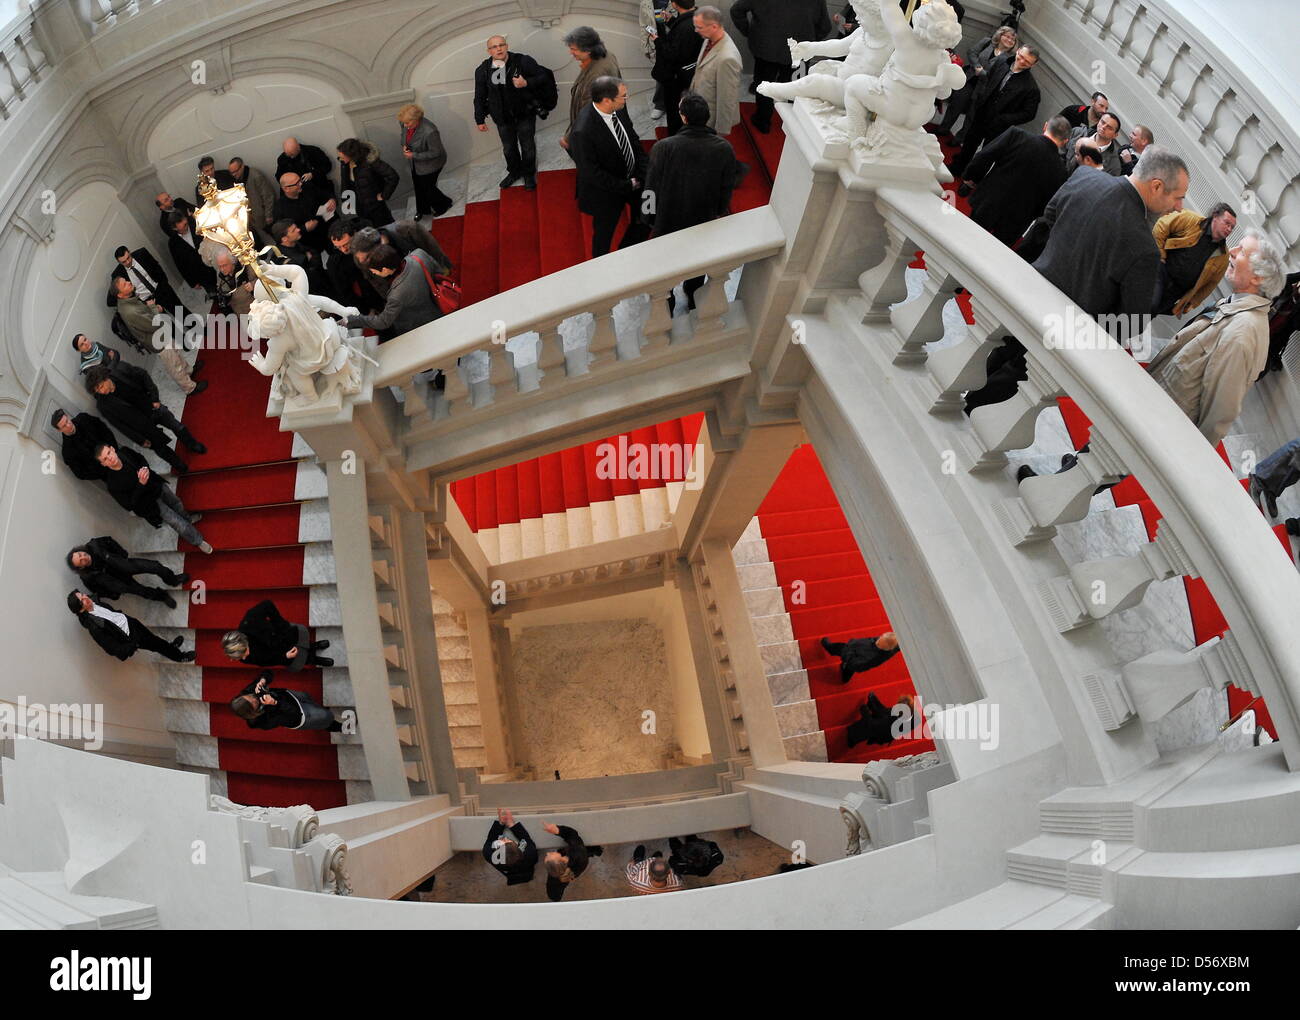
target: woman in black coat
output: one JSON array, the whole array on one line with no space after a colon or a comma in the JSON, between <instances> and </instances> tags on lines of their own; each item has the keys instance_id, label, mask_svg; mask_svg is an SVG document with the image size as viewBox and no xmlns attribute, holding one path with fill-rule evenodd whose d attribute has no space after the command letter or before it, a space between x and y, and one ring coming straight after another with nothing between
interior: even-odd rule
<instances>
[{"instance_id":1,"label":"woman in black coat","mask_svg":"<svg viewBox=\"0 0 1300 1020\"><path fill-rule=\"evenodd\" d=\"M225 633L222 639L223 649L230 658L253 665L270 667L283 666L294 672L300 671L306 666L332 666L334 660L315 654L329 647L329 641L311 642L307 627L301 624L293 624L284 619L273 602L268 599L252 607L244 616L237 630Z\"/></svg>"},{"instance_id":2,"label":"woman in black coat","mask_svg":"<svg viewBox=\"0 0 1300 1020\"><path fill-rule=\"evenodd\" d=\"M986 74L994 59L1016 49L1017 34L1015 29L1004 25L995 30L991 36L983 39L967 52L964 70L967 80L965 86L952 94L948 100L944 116L939 126L940 132L950 132L953 125L961 114L968 112L980 79Z\"/></svg>"},{"instance_id":3,"label":"woman in black coat","mask_svg":"<svg viewBox=\"0 0 1300 1020\"><path fill-rule=\"evenodd\" d=\"M379 150L372 144L350 137L339 144L338 153L341 169L341 188L345 201L349 191L355 195L355 214L377 225L387 225L395 220L386 201L398 189L400 181L396 170L380 158Z\"/></svg>"}]
</instances>

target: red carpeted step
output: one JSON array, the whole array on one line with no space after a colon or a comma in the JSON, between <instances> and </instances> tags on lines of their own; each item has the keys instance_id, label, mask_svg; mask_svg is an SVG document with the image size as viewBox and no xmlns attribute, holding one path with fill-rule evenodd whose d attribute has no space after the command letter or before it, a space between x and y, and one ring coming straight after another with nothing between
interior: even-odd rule
<instances>
[{"instance_id":1,"label":"red carpeted step","mask_svg":"<svg viewBox=\"0 0 1300 1020\"><path fill-rule=\"evenodd\" d=\"M932 739L897 739L888 745L868 744L859 744L852 748L847 746L847 727L834 727L825 731L829 759L836 762L859 763L880 760L889 760L934 750L935 746Z\"/></svg>"},{"instance_id":2,"label":"red carpeted step","mask_svg":"<svg viewBox=\"0 0 1300 1020\"><path fill-rule=\"evenodd\" d=\"M458 282L460 281L460 266L462 255L464 220L463 216L446 217L433 220L429 228L444 253L451 262L453 267L450 275Z\"/></svg>"},{"instance_id":3,"label":"red carpeted step","mask_svg":"<svg viewBox=\"0 0 1300 1020\"><path fill-rule=\"evenodd\" d=\"M520 463L517 467L518 513L520 521L542 517L540 481L540 459L534 459Z\"/></svg>"},{"instance_id":4,"label":"red carpeted step","mask_svg":"<svg viewBox=\"0 0 1300 1020\"><path fill-rule=\"evenodd\" d=\"M559 454L564 501L564 509L584 507L589 505L589 498L586 487L586 471L583 451L581 447L573 447L563 451Z\"/></svg>"},{"instance_id":5,"label":"red carpeted step","mask_svg":"<svg viewBox=\"0 0 1300 1020\"><path fill-rule=\"evenodd\" d=\"M501 195L498 222L498 291L502 292L537 279L542 275L539 253L539 213L536 193L520 186L502 190Z\"/></svg>"},{"instance_id":6,"label":"red carpeted step","mask_svg":"<svg viewBox=\"0 0 1300 1020\"><path fill-rule=\"evenodd\" d=\"M251 729L244 720L233 712L228 704L212 704L209 709L210 734L222 740L233 740L257 743L327 746L332 743L326 730L296 730L281 727L273 730ZM296 679L287 683L288 689L298 690ZM285 681L277 681L278 686L285 687Z\"/></svg>"},{"instance_id":7,"label":"red carpeted step","mask_svg":"<svg viewBox=\"0 0 1300 1020\"><path fill-rule=\"evenodd\" d=\"M499 293L498 281L499 263L498 259L500 202L474 202L466 206L461 265L462 304L470 305Z\"/></svg>"},{"instance_id":8,"label":"red carpeted step","mask_svg":"<svg viewBox=\"0 0 1300 1020\"><path fill-rule=\"evenodd\" d=\"M259 590L220 590L208 593L205 602L191 605L189 609L188 627L201 630L227 630L236 628L248 610L265 599L271 598L281 615L291 623L308 623L309 597L307 587L291 588L287 587L270 592Z\"/></svg>"},{"instance_id":9,"label":"red carpeted step","mask_svg":"<svg viewBox=\"0 0 1300 1020\"><path fill-rule=\"evenodd\" d=\"M227 772L228 785L227 796L236 803L272 807L285 807L306 803L318 810L343 806L347 803L346 788L343 782L258 775L249 775Z\"/></svg>"},{"instance_id":10,"label":"red carpeted step","mask_svg":"<svg viewBox=\"0 0 1300 1020\"><path fill-rule=\"evenodd\" d=\"M538 212L538 237L540 270L543 275L557 272L585 261L590 251L589 240L584 238L581 221L576 214L575 189L576 185L576 170L542 172L538 176L537 206Z\"/></svg>"},{"instance_id":11,"label":"red carpeted step","mask_svg":"<svg viewBox=\"0 0 1300 1020\"><path fill-rule=\"evenodd\" d=\"M809 584L818 581L856 577L866 573L865 564L860 555L846 555L842 553L831 553L822 555L792 558L773 561L778 583L788 590L797 580Z\"/></svg>"},{"instance_id":12,"label":"red carpeted step","mask_svg":"<svg viewBox=\"0 0 1300 1020\"><path fill-rule=\"evenodd\" d=\"M904 695L914 695L910 680L900 679L876 684L866 689L843 688L837 693L824 695L816 701L820 726L825 729L835 726L846 726L861 719L859 707L866 702L869 694L874 693L884 706L891 707Z\"/></svg>"},{"instance_id":13,"label":"red carpeted step","mask_svg":"<svg viewBox=\"0 0 1300 1020\"><path fill-rule=\"evenodd\" d=\"M802 606L811 608L879 599L879 595L869 574L864 572L825 580L802 580L801 588L786 585L784 594L787 605L793 610ZM802 601L793 601L797 594Z\"/></svg>"},{"instance_id":14,"label":"red carpeted step","mask_svg":"<svg viewBox=\"0 0 1300 1020\"><path fill-rule=\"evenodd\" d=\"M781 155L785 141L785 133L781 126L782 122L779 112L773 115L771 130L766 134L761 133L750 124L749 119L756 109L753 103L741 103L741 125L746 129L749 141L760 157L762 171L770 182L774 182L776 177Z\"/></svg>"},{"instance_id":15,"label":"red carpeted step","mask_svg":"<svg viewBox=\"0 0 1300 1020\"><path fill-rule=\"evenodd\" d=\"M520 519L519 504L519 482L517 465L510 465L493 471L496 485L497 526L518 523Z\"/></svg>"},{"instance_id":16,"label":"red carpeted step","mask_svg":"<svg viewBox=\"0 0 1300 1020\"><path fill-rule=\"evenodd\" d=\"M1078 407L1074 400L1066 395L1058 399L1058 405L1075 450L1079 450L1089 442L1091 422Z\"/></svg>"},{"instance_id":17,"label":"red carpeted step","mask_svg":"<svg viewBox=\"0 0 1300 1020\"><path fill-rule=\"evenodd\" d=\"M298 461L283 462L186 475L180 480L177 493L190 512L263 506L294 502Z\"/></svg>"},{"instance_id":18,"label":"red carpeted step","mask_svg":"<svg viewBox=\"0 0 1300 1020\"><path fill-rule=\"evenodd\" d=\"M665 486L665 479L661 477L664 472L662 463L656 452L657 436L656 429L652 426L634 430L628 437L629 449L644 449L647 454L646 471L641 471L638 464L638 477L633 479L638 492ZM668 465L670 472L672 465Z\"/></svg>"},{"instance_id":19,"label":"red carpeted step","mask_svg":"<svg viewBox=\"0 0 1300 1020\"><path fill-rule=\"evenodd\" d=\"M224 550L273 548L298 544L302 504L290 502L274 506L206 511L199 526L204 536L216 549ZM182 540L179 547L187 551L186 570L197 575L209 557L196 551Z\"/></svg>"},{"instance_id":20,"label":"red carpeted step","mask_svg":"<svg viewBox=\"0 0 1300 1020\"><path fill-rule=\"evenodd\" d=\"M543 514L562 513L565 509L565 497L563 473L563 459L560 453L556 452L539 457L539 482Z\"/></svg>"},{"instance_id":21,"label":"red carpeted step","mask_svg":"<svg viewBox=\"0 0 1300 1020\"><path fill-rule=\"evenodd\" d=\"M302 586L305 548L302 544L268 549L219 550L210 555L196 552L187 554L185 568L195 580L201 580L208 591L227 589L276 589Z\"/></svg>"},{"instance_id":22,"label":"red carpeted step","mask_svg":"<svg viewBox=\"0 0 1300 1020\"><path fill-rule=\"evenodd\" d=\"M761 529L765 538L773 538L788 535L797 535L807 531L822 531L848 527L843 513L837 505L823 508L763 514L761 518Z\"/></svg>"},{"instance_id":23,"label":"red carpeted step","mask_svg":"<svg viewBox=\"0 0 1300 1020\"><path fill-rule=\"evenodd\" d=\"M607 464L608 456L601 454L606 450L604 441L584 444L583 455L586 477L586 485L588 497L591 503L608 501L614 498L613 484Z\"/></svg>"},{"instance_id":24,"label":"red carpeted step","mask_svg":"<svg viewBox=\"0 0 1300 1020\"><path fill-rule=\"evenodd\" d=\"M890 629L887 615L879 599L870 599L865 601L806 607L793 607L789 613L795 638L801 642L801 648L805 641L816 643L825 635L836 641L835 635L846 633L857 636L873 636Z\"/></svg>"},{"instance_id":25,"label":"red carpeted step","mask_svg":"<svg viewBox=\"0 0 1300 1020\"><path fill-rule=\"evenodd\" d=\"M450 485L451 495L465 518L470 530L476 532L478 528L477 522L475 493L476 489L473 477L454 481Z\"/></svg>"},{"instance_id":26,"label":"red carpeted step","mask_svg":"<svg viewBox=\"0 0 1300 1020\"><path fill-rule=\"evenodd\" d=\"M735 126L727 137L732 146L737 158L750 169L733 192L730 208L733 213L747 211L767 204L771 189L771 182L761 156L751 140L750 132L757 134L745 118Z\"/></svg>"},{"instance_id":27,"label":"red carpeted step","mask_svg":"<svg viewBox=\"0 0 1300 1020\"><path fill-rule=\"evenodd\" d=\"M690 445L696 445L704 422L704 413L700 412L680 418L684 442Z\"/></svg>"},{"instance_id":28,"label":"red carpeted step","mask_svg":"<svg viewBox=\"0 0 1300 1020\"><path fill-rule=\"evenodd\" d=\"M489 471L475 476L472 480L475 486L476 530L489 530L498 527L496 500L496 488L494 474Z\"/></svg>"},{"instance_id":29,"label":"red carpeted step","mask_svg":"<svg viewBox=\"0 0 1300 1020\"><path fill-rule=\"evenodd\" d=\"M216 325L224 319L217 319L211 325L200 355L206 365L197 378L209 381L209 387L204 393L186 400L181 422L208 448L204 455L185 455L192 468L197 471L254 463L272 462L288 458L291 454L293 433L280 431L278 418L267 418L267 404L271 380L259 373L244 359L239 337L222 337Z\"/></svg>"},{"instance_id":30,"label":"red carpeted step","mask_svg":"<svg viewBox=\"0 0 1300 1020\"><path fill-rule=\"evenodd\" d=\"M214 704L227 704L263 671L261 667L244 665L227 659L224 666L205 666L202 672L202 700ZM322 702L322 691L323 681L321 671L316 668L307 668L296 674L284 670L275 671L274 685L307 692L318 704Z\"/></svg>"},{"instance_id":31,"label":"red carpeted step","mask_svg":"<svg viewBox=\"0 0 1300 1020\"><path fill-rule=\"evenodd\" d=\"M219 767L229 772L276 777L334 780L339 780L337 755L332 745L305 745L273 743L245 739L240 740L222 738L219 742Z\"/></svg>"},{"instance_id":32,"label":"red carpeted step","mask_svg":"<svg viewBox=\"0 0 1300 1020\"><path fill-rule=\"evenodd\" d=\"M834 530L819 532L807 532L801 535L775 536L767 540L768 555L773 561L796 557L800 558L831 553L846 553L858 557L856 541L848 527Z\"/></svg>"}]
</instances>

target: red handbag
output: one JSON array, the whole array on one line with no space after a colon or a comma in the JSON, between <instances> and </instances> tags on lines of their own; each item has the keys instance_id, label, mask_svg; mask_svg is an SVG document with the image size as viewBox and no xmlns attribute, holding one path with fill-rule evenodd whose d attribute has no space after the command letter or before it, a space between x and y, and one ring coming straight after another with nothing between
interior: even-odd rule
<instances>
[{"instance_id":1,"label":"red handbag","mask_svg":"<svg viewBox=\"0 0 1300 1020\"><path fill-rule=\"evenodd\" d=\"M430 274L428 269L421 260L416 260L425 276L432 296L442 315L448 314L458 309L461 302L461 287L445 274Z\"/></svg>"}]
</instances>

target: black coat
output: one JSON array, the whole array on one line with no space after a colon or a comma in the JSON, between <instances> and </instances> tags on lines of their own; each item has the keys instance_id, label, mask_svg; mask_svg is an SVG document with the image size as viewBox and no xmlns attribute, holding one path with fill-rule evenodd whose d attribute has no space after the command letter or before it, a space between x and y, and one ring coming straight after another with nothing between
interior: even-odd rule
<instances>
[{"instance_id":1,"label":"black coat","mask_svg":"<svg viewBox=\"0 0 1300 1020\"><path fill-rule=\"evenodd\" d=\"M1051 231L1044 250L1033 264L1042 275L1090 315L1146 315L1154 304L1160 253L1147 222L1146 206L1130 179L1099 172L1080 172L1073 174L1049 202L1042 218Z\"/></svg>"},{"instance_id":2,"label":"black coat","mask_svg":"<svg viewBox=\"0 0 1300 1020\"><path fill-rule=\"evenodd\" d=\"M1041 100L1041 93L1033 77L1032 68L1013 74L1011 70L1015 53L1008 53L997 59L980 79L973 99L972 130L978 130L985 139L995 139L1007 128L1028 122L1035 117ZM1002 88L1002 82L1009 74L1012 79Z\"/></svg>"},{"instance_id":3,"label":"black coat","mask_svg":"<svg viewBox=\"0 0 1300 1020\"><path fill-rule=\"evenodd\" d=\"M344 194L350 190L356 194L356 214L378 226L385 225L392 222L394 218L387 203L401 184L397 170L377 157L362 164L351 166L341 162L341 189Z\"/></svg>"},{"instance_id":4,"label":"black coat","mask_svg":"<svg viewBox=\"0 0 1300 1020\"><path fill-rule=\"evenodd\" d=\"M669 866L677 876L689 876L706 877L726 859L717 842L702 839L695 835L689 835L684 841L671 836L669 843L671 852L668 861Z\"/></svg>"},{"instance_id":5,"label":"black coat","mask_svg":"<svg viewBox=\"0 0 1300 1020\"><path fill-rule=\"evenodd\" d=\"M1009 245L1021 236L1032 221L1042 214L1048 202L1064 182L1066 175L1057 144L1048 137L1013 126L980 150L970 162L964 175L966 181L978 185L971 198L972 218L1000 240Z\"/></svg>"},{"instance_id":6,"label":"black coat","mask_svg":"<svg viewBox=\"0 0 1300 1020\"><path fill-rule=\"evenodd\" d=\"M103 476L109 492L123 508L146 520L155 528L161 526L162 519L158 504L159 494L166 483L152 468L147 481L142 486L138 480L138 469L149 466L140 454L126 447L117 447L117 452L122 464L121 470L105 470Z\"/></svg>"},{"instance_id":7,"label":"black coat","mask_svg":"<svg viewBox=\"0 0 1300 1020\"><path fill-rule=\"evenodd\" d=\"M195 211L195 207L185 199L178 197L174 197L172 210L160 210L160 228L165 235L170 238L173 233L168 223L171 212L178 211L185 213L192 221Z\"/></svg>"},{"instance_id":8,"label":"black coat","mask_svg":"<svg viewBox=\"0 0 1300 1020\"><path fill-rule=\"evenodd\" d=\"M589 852L579 833L572 828L564 825L557 825L559 838L566 843L564 853L567 858L570 872L575 879L585 871L589 862ZM561 901L568 883L548 874L546 886L548 899L554 902Z\"/></svg>"},{"instance_id":9,"label":"black coat","mask_svg":"<svg viewBox=\"0 0 1300 1020\"><path fill-rule=\"evenodd\" d=\"M211 292L215 290L215 270L204 262L198 250L203 238L195 230L192 218L188 227L196 242L193 246L173 231L168 237L168 250L182 277L189 286Z\"/></svg>"},{"instance_id":10,"label":"black coat","mask_svg":"<svg viewBox=\"0 0 1300 1020\"><path fill-rule=\"evenodd\" d=\"M236 183L233 176L228 170L218 168L213 171L212 175L216 183L217 190L225 190L231 188ZM195 196L198 207L202 207L206 202L201 193L198 185L196 183L195 192Z\"/></svg>"},{"instance_id":11,"label":"black coat","mask_svg":"<svg viewBox=\"0 0 1300 1020\"><path fill-rule=\"evenodd\" d=\"M629 176L623 153L603 118L591 103L578 114L570 134L570 151L578 165L577 200L580 211L592 216L621 207L640 190L632 185L632 177L644 183L649 158L640 143L626 108L616 114L628 138L634 158L634 169Z\"/></svg>"},{"instance_id":12,"label":"black coat","mask_svg":"<svg viewBox=\"0 0 1300 1020\"><path fill-rule=\"evenodd\" d=\"M271 667L288 665L289 661L285 656L288 651L299 644L299 632L297 626L284 619L273 602L268 599L257 604L247 612L236 629L248 639L249 654L243 661L249 664ZM299 654L304 657L308 650L300 647Z\"/></svg>"},{"instance_id":13,"label":"black coat","mask_svg":"<svg viewBox=\"0 0 1300 1020\"><path fill-rule=\"evenodd\" d=\"M93 639L104 651L123 661L129 659L139 648L138 642L131 636L122 632L120 628L110 621L94 616L88 612L80 612L76 618L82 627L89 631ZM129 628L134 631L142 626L138 621L128 615L127 619Z\"/></svg>"},{"instance_id":14,"label":"black coat","mask_svg":"<svg viewBox=\"0 0 1300 1020\"><path fill-rule=\"evenodd\" d=\"M730 6L730 15L738 33L747 37L751 53L757 59L784 64L789 64L790 54L787 38L799 41L820 41L830 35L832 27L824 0L737 0Z\"/></svg>"},{"instance_id":15,"label":"black coat","mask_svg":"<svg viewBox=\"0 0 1300 1020\"><path fill-rule=\"evenodd\" d=\"M715 219L728 213L732 192L749 168L737 159L730 143L709 126L694 127L687 125L675 135L658 141L650 152L646 188L654 197L654 235L659 236Z\"/></svg>"},{"instance_id":16,"label":"black coat","mask_svg":"<svg viewBox=\"0 0 1300 1020\"><path fill-rule=\"evenodd\" d=\"M493 862L494 848L492 844L507 830L499 819L493 821L482 850L483 857L494 868L507 877L508 886L528 883L532 881L538 860L538 852L536 844L521 823L517 822L510 829L522 854L521 858L513 867Z\"/></svg>"},{"instance_id":17,"label":"black coat","mask_svg":"<svg viewBox=\"0 0 1300 1020\"><path fill-rule=\"evenodd\" d=\"M258 683L263 679L268 680L268 686L261 692L276 697L276 703L272 705L263 705L260 713L254 718L245 720L246 724L252 729L269 730L281 727L295 728L303 722L304 713L296 698L310 698L305 692L275 689L270 686L270 672L262 672L241 691L239 695L255 695Z\"/></svg>"},{"instance_id":18,"label":"black coat","mask_svg":"<svg viewBox=\"0 0 1300 1020\"><path fill-rule=\"evenodd\" d=\"M694 66L699 54L701 45L700 38L694 30L692 11L686 11L679 14L661 29L655 41L656 56L652 70L653 79L668 87L679 91L688 87L694 75Z\"/></svg>"},{"instance_id":19,"label":"black coat","mask_svg":"<svg viewBox=\"0 0 1300 1020\"><path fill-rule=\"evenodd\" d=\"M325 200L304 187L298 198L292 198L280 191L273 205L273 222L283 220L292 220L303 233L302 244L315 249L323 250L328 241L327 224L316 213ZM306 229L306 223L315 218L318 224L311 230ZM280 238L274 238L277 246Z\"/></svg>"},{"instance_id":20,"label":"black coat","mask_svg":"<svg viewBox=\"0 0 1300 1020\"><path fill-rule=\"evenodd\" d=\"M72 418L76 431L72 436L63 436L61 454L63 461L79 480L96 480L105 478L105 469L99 464L94 455L96 447L102 443L118 447L118 441L109 427L99 418L88 413L79 413Z\"/></svg>"},{"instance_id":21,"label":"black coat","mask_svg":"<svg viewBox=\"0 0 1300 1020\"><path fill-rule=\"evenodd\" d=\"M102 416L128 439L139 445L146 443L157 450L167 446L171 442L155 421L153 403L161 401L156 386L145 370L128 363L120 362L111 369L111 378L116 388L112 393L104 395L95 394L96 405Z\"/></svg>"},{"instance_id":22,"label":"black coat","mask_svg":"<svg viewBox=\"0 0 1300 1020\"><path fill-rule=\"evenodd\" d=\"M128 552L110 536L103 536L86 542L83 549L91 556L91 564L77 573L83 587L88 593L100 599L118 599L135 579Z\"/></svg>"},{"instance_id":23,"label":"black coat","mask_svg":"<svg viewBox=\"0 0 1300 1020\"><path fill-rule=\"evenodd\" d=\"M299 155L291 158L282 152L278 157L275 176L277 182L285 173L292 172L301 175L311 172L312 178L303 189L303 194L315 199L315 207L334 195L334 185L329 175L332 168L331 160L324 151L315 146L299 143Z\"/></svg>"},{"instance_id":24,"label":"black coat","mask_svg":"<svg viewBox=\"0 0 1300 1020\"><path fill-rule=\"evenodd\" d=\"M546 74L533 58L525 54L508 52L500 82L493 81L492 58L485 59L475 70L474 117L476 124L484 124L489 114L496 125L509 124L537 115L539 104L534 91L546 84ZM517 89L511 81L517 73L527 80L529 86Z\"/></svg>"}]
</instances>

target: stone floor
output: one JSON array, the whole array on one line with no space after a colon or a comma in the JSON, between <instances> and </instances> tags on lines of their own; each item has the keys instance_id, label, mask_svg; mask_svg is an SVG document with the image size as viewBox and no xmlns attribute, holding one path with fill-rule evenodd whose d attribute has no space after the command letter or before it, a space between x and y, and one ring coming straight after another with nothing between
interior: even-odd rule
<instances>
[{"instance_id":1,"label":"stone floor","mask_svg":"<svg viewBox=\"0 0 1300 1020\"><path fill-rule=\"evenodd\" d=\"M525 628L515 640L507 692L516 763L534 769L539 778L549 779L557 769L564 780L656 771L664 767L664 758L677 749L674 727L676 713L660 629L645 620L612 620ZM654 711L652 733L646 722L645 711Z\"/></svg>"},{"instance_id":2,"label":"stone floor","mask_svg":"<svg viewBox=\"0 0 1300 1020\"><path fill-rule=\"evenodd\" d=\"M546 902L546 870L539 864L533 882L525 885L507 886L503 877L489 866L478 853L461 852L437 870L433 893L413 894L408 898L415 899L422 895L430 902L458 902L501 903ZM747 828L700 834L718 843L727 860L706 878L686 878L686 888L699 888L770 876L791 859L788 850L757 835ZM635 895L627 886L624 870L634 851L633 844L606 845L603 856L591 858L587 871L568 887L565 901L611 898ZM648 854L661 849L667 856L668 846L665 840L646 844Z\"/></svg>"}]
</instances>

